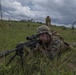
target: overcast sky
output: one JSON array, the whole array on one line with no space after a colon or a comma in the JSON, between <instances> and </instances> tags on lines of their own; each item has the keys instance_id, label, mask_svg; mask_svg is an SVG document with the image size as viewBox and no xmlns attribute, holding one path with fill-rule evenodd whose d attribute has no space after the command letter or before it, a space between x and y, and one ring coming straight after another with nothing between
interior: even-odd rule
<instances>
[{"instance_id":1,"label":"overcast sky","mask_svg":"<svg viewBox=\"0 0 76 75\"><path fill-rule=\"evenodd\" d=\"M51 17L52 21L52 23L61 24L72 24L75 20L76 22L76 0L1 0L2 4L2 6L3 18L8 19L8 18L16 20L18 20L25 19L23 20L28 19L33 19L39 21L43 21L43 22L45 21L45 17L49 15Z\"/></svg>"}]
</instances>

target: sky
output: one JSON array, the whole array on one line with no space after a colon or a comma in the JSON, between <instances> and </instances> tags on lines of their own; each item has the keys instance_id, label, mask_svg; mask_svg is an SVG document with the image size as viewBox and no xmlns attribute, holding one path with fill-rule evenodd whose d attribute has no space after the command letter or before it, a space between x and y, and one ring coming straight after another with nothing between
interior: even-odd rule
<instances>
[{"instance_id":1,"label":"sky","mask_svg":"<svg viewBox=\"0 0 76 75\"><path fill-rule=\"evenodd\" d=\"M36 21L46 22L45 21L46 16L50 16L51 20L52 18L52 23L55 24L65 24L65 25L69 24L73 24L74 21L76 21L76 0L1 0L2 6L3 19L9 19L9 18L13 20L27 20L32 19Z\"/></svg>"}]
</instances>

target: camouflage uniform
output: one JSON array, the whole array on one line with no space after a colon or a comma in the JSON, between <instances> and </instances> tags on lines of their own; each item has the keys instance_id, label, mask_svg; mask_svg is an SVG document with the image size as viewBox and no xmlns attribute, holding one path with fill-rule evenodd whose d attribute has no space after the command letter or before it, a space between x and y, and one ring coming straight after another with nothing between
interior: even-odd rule
<instances>
[{"instance_id":1,"label":"camouflage uniform","mask_svg":"<svg viewBox=\"0 0 76 75\"><path fill-rule=\"evenodd\" d=\"M51 25L51 19L48 15L45 20L46 26L47 26Z\"/></svg>"},{"instance_id":2,"label":"camouflage uniform","mask_svg":"<svg viewBox=\"0 0 76 75\"><path fill-rule=\"evenodd\" d=\"M51 34L50 29L46 26L44 25L37 28L37 30L38 33L48 33L52 39L50 42L51 43L44 44L46 43L38 44L37 45L36 49L39 50L40 50L46 54L48 58L52 59L56 56L59 58L60 57L62 52L67 50L71 50L71 47L68 45L64 44L64 43L61 39L54 35L52 35L52 32Z\"/></svg>"}]
</instances>

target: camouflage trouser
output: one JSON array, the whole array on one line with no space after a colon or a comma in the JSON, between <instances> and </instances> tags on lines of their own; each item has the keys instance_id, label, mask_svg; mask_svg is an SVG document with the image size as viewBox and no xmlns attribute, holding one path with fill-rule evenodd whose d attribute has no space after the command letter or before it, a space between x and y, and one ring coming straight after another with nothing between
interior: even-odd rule
<instances>
[{"instance_id":1,"label":"camouflage trouser","mask_svg":"<svg viewBox=\"0 0 76 75\"><path fill-rule=\"evenodd\" d=\"M65 42L64 43L66 47L67 48L71 50L75 47L76 47L76 42L71 43Z\"/></svg>"},{"instance_id":2,"label":"camouflage trouser","mask_svg":"<svg viewBox=\"0 0 76 75\"><path fill-rule=\"evenodd\" d=\"M72 46L75 47L76 47L76 42L71 43Z\"/></svg>"}]
</instances>

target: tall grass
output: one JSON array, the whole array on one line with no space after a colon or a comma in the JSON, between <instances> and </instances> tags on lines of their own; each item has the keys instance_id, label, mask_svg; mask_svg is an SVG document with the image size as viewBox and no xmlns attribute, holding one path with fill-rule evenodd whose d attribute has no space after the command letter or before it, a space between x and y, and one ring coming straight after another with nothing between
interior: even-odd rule
<instances>
[{"instance_id":1,"label":"tall grass","mask_svg":"<svg viewBox=\"0 0 76 75\"><path fill-rule=\"evenodd\" d=\"M5 66L6 64L9 60L15 53L15 52L10 54L6 57L0 59L0 75L24 75L22 74L27 75L75 75L76 73L76 49L75 47L72 51L64 53L63 55L62 53L62 57L57 61L56 57L54 60L54 61L49 60L46 56L46 55L40 52L35 51L31 51L27 56L27 52L25 51L23 56L24 66L24 74L23 72L20 61L20 57L18 56L15 57L15 58L7 67ZM26 38L28 36L33 35L31 34L36 34L36 29L39 25L40 27L40 24L32 23L31 22L29 27L28 28L28 23L20 22L11 22L10 26L8 22L7 20L7 22L3 22L3 26L5 26L1 28L0 26L0 51L9 50L14 49L17 44L23 41L27 41ZM53 30L54 30L61 34L61 36L66 40L64 41L72 42L76 42L76 30L72 31L72 30L68 28L67 30L62 30L62 28L60 27L52 26L50 27L52 31Z\"/></svg>"}]
</instances>

